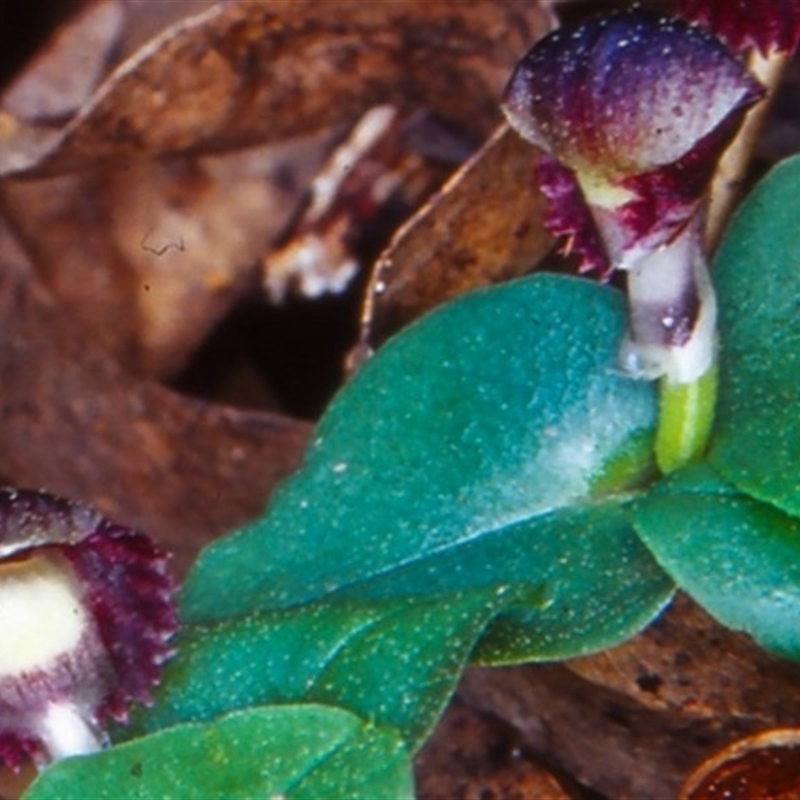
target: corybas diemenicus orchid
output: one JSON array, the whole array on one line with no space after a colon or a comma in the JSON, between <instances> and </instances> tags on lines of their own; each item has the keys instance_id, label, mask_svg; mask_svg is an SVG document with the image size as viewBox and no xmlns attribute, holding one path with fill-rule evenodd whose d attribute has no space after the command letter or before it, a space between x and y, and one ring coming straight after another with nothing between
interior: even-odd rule
<instances>
[{"instance_id":1,"label":"corybas diemenicus orchid","mask_svg":"<svg viewBox=\"0 0 800 800\"><path fill-rule=\"evenodd\" d=\"M719 157L735 135L748 109L763 96L763 88L718 38L686 22L636 10L592 18L572 28L562 28L541 39L518 63L506 88L502 104L509 122L521 135L542 149L537 171L540 187L550 203L545 223L554 235L566 237L566 249L580 255L582 270L598 269L606 276L618 270L626 271L630 329L621 349L621 365L632 377L661 378L661 422L655 451L662 470L668 471L696 456L706 443L713 413L716 379L716 304L703 246L704 203Z\"/></svg>"},{"instance_id":2,"label":"corybas diemenicus orchid","mask_svg":"<svg viewBox=\"0 0 800 800\"><path fill-rule=\"evenodd\" d=\"M27 756L40 765L63 757L94 751L105 744L104 726L109 720L126 721L129 706L135 702L148 703L163 662L172 652L168 641L176 629L175 584L166 571L166 557L140 532L109 522L94 510L39 491L4 489L0 490L0 631L0 762L17 768Z\"/></svg>"}]
</instances>

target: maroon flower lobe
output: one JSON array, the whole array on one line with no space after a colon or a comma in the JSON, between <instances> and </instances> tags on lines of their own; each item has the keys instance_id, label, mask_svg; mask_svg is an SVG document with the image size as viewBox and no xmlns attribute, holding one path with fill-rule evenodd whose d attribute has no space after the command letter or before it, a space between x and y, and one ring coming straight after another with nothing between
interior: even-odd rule
<instances>
[{"instance_id":1,"label":"maroon flower lobe","mask_svg":"<svg viewBox=\"0 0 800 800\"><path fill-rule=\"evenodd\" d=\"M635 11L590 19L572 29L561 29L540 40L517 65L504 94L503 107L510 122L523 136L556 158L567 172L558 175L548 166L542 188L553 204L549 216L552 233L571 236L576 250L584 254L586 266L597 266L596 241L601 238L611 267L631 269L637 258L672 240L693 215L711 179L717 159L732 138L747 109L762 96L763 89L715 36L682 21ZM574 231L580 198L589 206L591 225ZM566 185L570 177L575 182L571 192Z\"/></svg>"},{"instance_id":2,"label":"maroon flower lobe","mask_svg":"<svg viewBox=\"0 0 800 800\"><path fill-rule=\"evenodd\" d=\"M544 222L546 229L556 236L566 237L562 252L567 255L574 254L580 258L580 272L597 270L605 280L614 272L609 263L606 251L591 213L583 198L580 187L575 179L574 173L548 154L542 154L536 165L535 176L541 191L548 201Z\"/></svg>"},{"instance_id":3,"label":"maroon flower lobe","mask_svg":"<svg viewBox=\"0 0 800 800\"><path fill-rule=\"evenodd\" d=\"M729 46L738 51L753 47L765 55L773 51L793 52L800 43L800 0L681 0L681 13L688 19L700 22L727 42Z\"/></svg>"},{"instance_id":4,"label":"maroon flower lobe","mask_svg":"<svg viewBox=\"0 0 800 800\"><path fill-rule=\"evenodd\" d=\"M151 687L158 681L161 664L171 655L169 640L176 629L175 584L166 571L166 558L144 534L109 522L90 508L38 491L0 489L0 629L4 633L0 653L0 761L17 767L27 755L39 763L97 748L104 742L103 725L111 719L125 721L130 704L151 701Z\"/></svg>"}]
</instances>

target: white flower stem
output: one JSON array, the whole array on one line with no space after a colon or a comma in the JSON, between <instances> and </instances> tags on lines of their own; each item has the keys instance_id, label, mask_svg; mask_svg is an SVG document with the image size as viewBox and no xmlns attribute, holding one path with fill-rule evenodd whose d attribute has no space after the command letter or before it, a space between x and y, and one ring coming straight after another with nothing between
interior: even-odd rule
<instances>
[{"instance_id":1,"label":"white flower stem","mask_svg":"<svg viewBox=\"0 0 800 800\"><path fill-rule=\"evenodd\" d=\"M104 744L102 737L93 724L86 720L73 703L66 701L52 702L47 708L41 720L39 732L50 759L54 761L71 756L85 754L101 750Z\"/></svg>"},{"instance_id":2,"label":"white flower stem","mask_svg":"<svg viewBox=\"0 0 800 800\"><path fill-rule=\"evenodd\" d=\"M660 410L655 449L658 466L665 475L698 458L705 450L711 431L717 391L716 348L716 301L703 254L701 214L697 216L687 228L669 244L641 258L628 274L628 297L630 309L630 326L628 338L623 347L622 358L627 370L637 377L660 378Z\"/></svg>"},{"instance_id":3,"label":"white flower stem","mask_svg":"<svg viewBox=\"0 0 800 800\"><path fill-rule=\"evenodd\" d=\"M716 301L703 254L701 234L702 220L698 217L669 243L641 257L629 271L627 283L630 325L628 338L623 346L622 363L633 376L651 379L663 377L675 384L693 383L708 371L715 361L716 323Z\"/></svg>"}]
</instances>

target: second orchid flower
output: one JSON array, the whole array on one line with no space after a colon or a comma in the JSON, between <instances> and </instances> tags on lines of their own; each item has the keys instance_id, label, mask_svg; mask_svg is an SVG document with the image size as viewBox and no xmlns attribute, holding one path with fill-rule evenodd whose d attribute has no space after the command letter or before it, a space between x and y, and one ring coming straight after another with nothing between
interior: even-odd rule
<instances>
[{"instance_id":1,"label":"second orchid flower","mask_svg":"<svg viewBox=\"0 0 800 800\"><path fill-rule=\"evenodd\" d=\"M580 255L583 269L600 269L606 276L616 270L626 270L629 307L629 335L622 348L622 366L635 377L662 378L667 391L713 383L715 356L716 302L708 274L703 245L704 201L719 158L736 133L749 107L763 96L763 88L719 39L699 28L679 20L633 11L592 18L571 29L560 29L539 41L517 65L504 94L503 109L516 131L543 150L537 169L541 189L550 201L546 223L553 234L567 237L567 248Z\"/></svg>"}]
</instances>

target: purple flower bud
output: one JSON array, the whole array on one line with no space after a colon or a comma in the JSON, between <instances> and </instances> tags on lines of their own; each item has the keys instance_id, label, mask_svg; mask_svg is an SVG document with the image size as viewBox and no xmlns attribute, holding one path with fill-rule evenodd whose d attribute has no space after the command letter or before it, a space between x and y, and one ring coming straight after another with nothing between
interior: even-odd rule
<instances>
[{"instance_id":1,"label":"purple flower bud","mask_svg":"<svg viewBox=\"0 0 800 800\"><path fill-rule=\"evenodd\" d=\"M735 134L748 108L763 96L763 88L716 37L684 21L633 11L589 19L574 28L558 30L539 41L519 62L504 93L503 110L519 133L544 151L537 170L542 191L550 201L545 223L555 236L567 236L567 249L581 255L581 269L600 269L606 276L616 269L629 270L630 338L622 357L629 371L647 377L666 375L676 382L694 381L712 363L715 320L713 293L705 272L699 213L719 158Z\"/></svg>"},{"instance_id":2,"label":"purple flower bud","mask_svg":"<svg viewBox=\"0 0 800 800\"><path fill-rule=\"evenodd\" d=\"M764 55L777 51L793 52L800 43L800 0L681 0L681 13L688 19L700 22L723 39L735 50L742 51L754 46Z\"/></svg>"},{"instance_id":3,"label":"purple flower bud","mask_svg":"<svg viewBox=\"0 0 800 800\"><path fill-rule=\"evenodd\" d=\"M572 29L559 29L536 44L518 64L505 91L503 106L511 124L526 138L556 159L565 170L555 174L551 161L543 171L543 190L554 202L550 217L555 235L571 235L579 252L587 254L588 267L630 268L638 255L670 241L691 218L708 186L718 158L732 138L747 109L762 96L763 89L718 39L684 22L634 11L605 17L595 17ZM605 246L605 255L596 252L596 231L574 229L575 204L585 201ZM565 188L570 178L575 182L571 192ZM574 221L557 228L563 219Z\"/></svg>"},{"instance_id":4,"label":"purple flower bud","mask_svg":"<svg viewBox=\"0 0 800 800\"><path fill-rule=\"evenodd\" d=\"M135 702L150 703L152 687L158 680L162 663L171 655L169 640L176 629L175 584L166 571L166 558L143 533L110 523L92 509L39 491L4 489L0 490L0 628L3 642L0 651L0 760L16 768L28 755L39 763L96 749L104 743L103 725L111 720L126 721L128 707Z\"/></svg>"}]
</instances>

